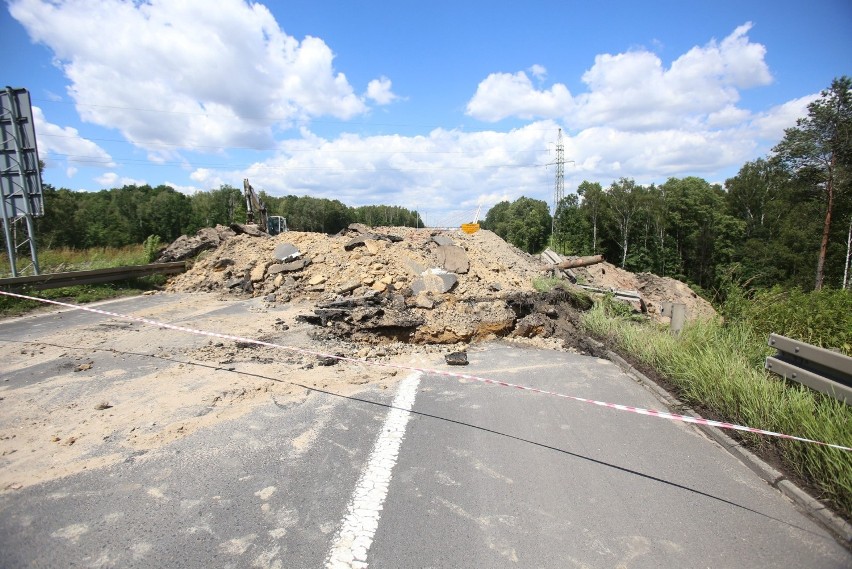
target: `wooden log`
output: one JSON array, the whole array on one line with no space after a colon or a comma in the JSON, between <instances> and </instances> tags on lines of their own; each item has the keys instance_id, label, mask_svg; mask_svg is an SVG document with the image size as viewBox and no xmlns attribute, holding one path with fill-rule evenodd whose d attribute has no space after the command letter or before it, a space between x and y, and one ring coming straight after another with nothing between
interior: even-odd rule
<instances>
[{"instance_id":1,"label":"wooden log","mask_svg":"<svg viewBox=\"0 0 852 569\"><path fill-rule=\"evenodd\" d=\"M565 269L581 267L597 264L604 261L603 255L597 255L593 256L589 256L570 259L560 262L555 266L560 269Z\"/></svg>"}]
</instances>

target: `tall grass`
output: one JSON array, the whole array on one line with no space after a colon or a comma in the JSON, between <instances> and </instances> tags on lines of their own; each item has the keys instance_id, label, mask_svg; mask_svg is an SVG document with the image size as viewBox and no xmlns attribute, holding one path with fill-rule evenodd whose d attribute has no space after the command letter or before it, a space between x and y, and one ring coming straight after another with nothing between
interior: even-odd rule
<instances>
[{"instance_id":1,"label":"tall grass","mask_svg":"<svg viewBox=\"0 0 852 569\"><path fill-rule=\"evenodd\" d=\"M58 272L91 270L148 263L150 251L142 244L123 247L102 247L87 249L56 248L39 251L39 263L42 274ZM135 294L161 284L165 281L164 275L153 275L126 282L110 283L91 285L79 285L41 291L34 295L52 299L69 299L78 303L92 302L105 299ZM0 295L0 316L10 316L22 314L44 305L36 301L28 301ZM0 277L11 276L11 269L5 254L0 256Z\"/></svg>"},{"instance_id":2,"label":"tall grass","mask_svg":"<svg viewBox=\"0 0 852 569\"><path fill-rule=\"evenodd\" d=\"M75 249L66 247L38 250L40 273L90 270L148 263L146 251L143 244L120 247L98 247L86 249ZM7 256L4 251L0 256L0 276L11 276L11 269ZM26 257L26 265L30 259ZM22 268L19 260L18 267Z\"/></svg>"},{"instance_id":3,"label":"tall grass","mask_svg":"<svg viewBox=\"0 0 852 569\"><path fill-rule=\"evenodd\" d=\"M852 410L842 403L797 384L790 384L765 372L762 368L767 351L765 336L746 323L722 324L718 321L697 321L686 326L678 337L670 335L667 330L651 322L639 323L612 316L604 303L600 303L584 315L583 324L594 335L608 338L620 347L663 374L678 387L680 397L690 404L702 407L721 420L852 447ZM852 453L818 445L745 433L744 437L751 446L777 450L785 465L810 483L848 519L852 514Z\"/></svg>"}]
</instances>

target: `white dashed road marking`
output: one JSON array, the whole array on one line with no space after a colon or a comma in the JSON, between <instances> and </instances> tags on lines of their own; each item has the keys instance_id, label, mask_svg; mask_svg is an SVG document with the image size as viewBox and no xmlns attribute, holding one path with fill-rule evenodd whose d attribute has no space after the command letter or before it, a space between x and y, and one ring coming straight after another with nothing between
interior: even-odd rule
<instances>
[{"instance_id":1,"label":"white dashed road marking","mask_svg":"<svg viewBox=\"0 0 852 569\"><path fill-rule=\"evenodd\" d=\"M367 554L378 526L380 515L388 490L393 468L396 463L399 451L414 402L421 375L420 371L405 377L402 382L365 468L362 472L348 506L347 514L342 521L340 529L335 537L325 563L326 569L362 569L367 567Z\"/></svg>"}]
</instances>

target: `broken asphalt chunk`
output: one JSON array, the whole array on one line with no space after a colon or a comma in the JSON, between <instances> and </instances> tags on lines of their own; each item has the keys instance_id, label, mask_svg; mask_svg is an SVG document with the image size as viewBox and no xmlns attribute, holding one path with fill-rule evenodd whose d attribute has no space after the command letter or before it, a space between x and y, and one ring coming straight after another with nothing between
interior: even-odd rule
<instances>
[{"instance_id":1,"label":"broken asphalt chunk","mask_svg":"<svg viewBox=\"0 0 852 569\"><path fill-rule=\"evenodd\" d=\"M317 361L317 365L322 366L330 366L335 365L341 360L338 358L343 357L343 354L337 354L337 357L327 356L318 356Z\"/></svg>"},{"instance_id":2,"label":"broken asphalt chunk","mask_svg":"<svg viewBox=\"0 0 852 569\"><path fill-rule=\"evenodd\" d=\"M291 243L281 243L275 247L273 254L275 259L286 263L297 259L301 256L301 252Z\"/></svg>"},{"instance_id":3,"label":"broken asphalt chunk","mask_svg":"<svg viewBox=\"0 0 852 569\"><path fill-rule=\"evenodd\" d=\"M450 246L455 245L453 241L449 236L437 234L432 236L432 241L440 246Z\"/></svg>"},{"instance_id":4,"label":"broken asphalt chunk","mask_svg":"<svg viewBox=\"0 0 852 569\"><path fill-rule=\"evenodd\" d=\"M302 258L291 262L275 264L271 265L267 270L267 275L275 275L280 273L300 271L311 264L310 260Z\"/></svg>"},{"instance_id":5,"label":"broken asphalt chunk","mask_svg":"<svg viewBox=\"0 0 852 569\"><path fill-rule=\"evenodd\" d=\"M351 240L344 245L344 251L351 251L357 247L364 246L369 239L368 237L365 237L357 237Z\"/></svg>"},{"instance_id":6,"label":"broken asphalt chunk","mask_svg":"<svg viewBox=\"0 0 852 569\"><path fill-rule=\"evenodd\" d=\"M257 237L268 236L265 232L261 231L257 225L253 224L243 224L235 223L228 226L237 234L246 234L250 236Z\"/></svg>"},{"instance_id":7,"label":"broken asphalt chunk","mask_svg":"<svg viewBox=\"0 0 852 569\"><path fill-rule=\"evenodd\" d=\"M458 281L457 275L435 268L423 272L420 277L413 281L411 286L412 292L415 296L423 292L431 292L434 294L443 294L453 289Z\"/></svg>"},{"instance_id":8,"label":"broken asphalt chunk","mask_svg":"<svg viewBox=\"0 0 852 569\"><path fill-rule=\"evenodd\" d=\"M468 256L465 250L461 247L453 245L440 245L436 252L438 263L447 271L458 274L464 274L468 273L470 264Z\"/></svg>"},{"instance_id":9,"label":"broken asphalt chunk","mask_svg":"<svg viewBox=\"0 0 852 569\"><path fill-rule=\"evenodd\" d=\"M468 360L466 352L460 351L445 355L445 360L448 365L452 365L461 366L468 365Z\"/></svg>"}]
</instances>

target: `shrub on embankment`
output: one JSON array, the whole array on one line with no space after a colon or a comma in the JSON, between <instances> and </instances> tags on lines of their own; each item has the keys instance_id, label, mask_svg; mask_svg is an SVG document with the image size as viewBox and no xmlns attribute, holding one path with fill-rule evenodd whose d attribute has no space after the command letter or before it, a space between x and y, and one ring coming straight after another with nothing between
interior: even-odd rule
<instances>
[{"instance_id":1,"label":"shrub on embankment","mask_svg":"<svg viewBox=\"0 0 852 569\"><path fill-rule=\"evenodd\" d=\"M609 308L606 300L584 315L583 323L589 333L608 340L659 372L675 385L682 400L703 410L717 419L840 445L852 447L852 409L832 398L766 373L763 369L764 358L768 354L766 324L757 325L745 318L738 321L698 321L688 324L678 337L671 336L665 328L653 323L630 321ZM753 449L778 456L785 466L806 481L818 495L847 519L852 518L852 453L819 445L737 432ZM810 324L784 327L779 331L795 337L797 328L809 333L804 339L812 341L821 336ZM751 306L742 308L741 314L774 314L758 301ZM836 306L850 301L831 296L831 301L819 306ZM837 337L848 342L851 327L837 332ZM848 312L835 315L840 320L850 317ZM815 316L812 322L817 322L825 316ZM799 293L791 293L791 298L799 298Z\"/></svg>"}]
</instances>

